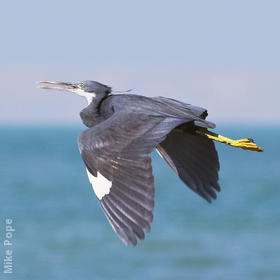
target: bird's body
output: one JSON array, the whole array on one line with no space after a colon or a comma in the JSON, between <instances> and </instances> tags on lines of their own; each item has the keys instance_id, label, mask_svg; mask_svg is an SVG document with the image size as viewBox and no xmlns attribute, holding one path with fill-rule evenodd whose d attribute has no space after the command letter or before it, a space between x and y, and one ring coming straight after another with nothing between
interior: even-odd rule
<instances>
[{"instance_id":1,"label":"bird's body","mask_svg":"<svg viewBox=\"0 0 280 280\"><path fill-rule=\"evenodd\" d=\"M188 120L192 120L196 118L198 122L201 118L205 119L207 113L206 109L183 103L169 98L157 97L152 98L138 95L128 94L117 94L115 95L109 95L92 101L86 108L81 111L80 115L83 122L87 127L91 127L107 119L117 112L132 112L157 117L161 117L180 118ZM216 127L213 123L211 127Z\"/></svg>"},{"instance_id":2,"label":"bird's body","mask_svg":"<svg viewBox=\"0 0 280 280\"><path fill-rule=\"evenodd\" d=\"M249 139L232 140L208 131L208 128L214 128L215 124L206 120L208 110L168 98L160 97L149 98L143 96L128 94L111 95L111 88L93 81L87 81L79 84L46 82L65 86L69 88L57 88L75 92L87 98L89 105L80 112L81 120L89 128L79 135L79 149L85 164L89 180L110 224L123 241L127 244L137 244L137 238L144 239L146 231L150 231L150 224L153 218L154 198L154 180L152 170L150 153L156 149L183 182L208 202L216 198L216 191L220 191L218 180L219 163L217 151L211 139L245 149L261 151L262 150Z\"/></svg>"}]
</instances>

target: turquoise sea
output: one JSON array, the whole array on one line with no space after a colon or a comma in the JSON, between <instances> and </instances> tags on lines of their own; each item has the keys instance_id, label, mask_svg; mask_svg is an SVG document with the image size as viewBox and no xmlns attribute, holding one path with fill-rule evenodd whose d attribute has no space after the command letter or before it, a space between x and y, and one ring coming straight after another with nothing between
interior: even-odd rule
<instances>
[{"instance_id":1,"label":"turquoise sea","mask_svg":"<svg viewBox=\"0 0 280 280\"><path fill-rule=\"evenodd\" d=\"M147 233L146 240L138 243L137 247L125 246L113 231L107 221L91 188L77 146L77 136L84 128L80 126L44 126L0 127L0 173L1 177L0 200L0 279L32 280L143 279L188 279L219 280L280 279L280 127L236 126L221 126L216 131L233 138L253 137L265 152L259 153L237 149L220 144L215 144L219 152L221 166L220 179L222 190L217 200L210 204L204 201L184 185L156 153L152 154L156 188L155 209L151 233ZM5 226L5 219L11 219L14 231L10 237L12 253L13 274L3 274L3 266L7 247L3 244L7 233Z\"/></svg>"}]
</instances>

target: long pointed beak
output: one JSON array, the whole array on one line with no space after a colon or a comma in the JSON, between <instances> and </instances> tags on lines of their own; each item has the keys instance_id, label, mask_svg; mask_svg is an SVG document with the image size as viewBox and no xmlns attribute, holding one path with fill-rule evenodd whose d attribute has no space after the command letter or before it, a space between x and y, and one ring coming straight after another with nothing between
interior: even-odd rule
<instances>
[{"instance_id":1,"label":"long pointed beak","mask_svg":"<svg viewBox=\"0 0 280 280\"><path fill-rule=\"evenodd\" d=\"M58 85L56 86L48 86L44 85L42 86L38 86L38 88L43 89L59 90L68 91L72 91L76 88L78 88L73 84L68 82L64 82L46 81L40 81L36 83L41 84L54 85Z\"/></svg>"}]
</instances>

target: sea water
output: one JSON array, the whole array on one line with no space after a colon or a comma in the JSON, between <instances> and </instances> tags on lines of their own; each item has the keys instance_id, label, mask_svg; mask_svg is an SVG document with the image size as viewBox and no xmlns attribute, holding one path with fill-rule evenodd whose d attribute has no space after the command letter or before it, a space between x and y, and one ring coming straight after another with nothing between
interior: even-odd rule
<instances>
[{"instance_id":1,"label":"sea water","mask_svg":"<svg viewBox=\"0 0 280 280\"><path fill-rule=\"evenodd\" d=\"M77 145L77 136L84 128L80 126L38 126L12 127L4 126L0 127L0 242L0 279L38 280L121 279L199 279L210 280L225 279L229 280L246 279L280 279L280 131L279 127L222 126L217 131L233 138L253 137L264 150L264 154L234 148L218 143L216 145L221 163L220 182L222 190L218 195L217 200L210 204L202 199L181 182L170 168L156 153L152 153L153 167L155 178L155 211L150 233L147 232L145 241L139 241L137 247L125 246L113 231L105 217L89 183ZM13 232L10 240L12 244L12 274L3 273L3 265L7 247L3 243L7 236L6 219L12 220Z\"/></svg>"}]
</instances>

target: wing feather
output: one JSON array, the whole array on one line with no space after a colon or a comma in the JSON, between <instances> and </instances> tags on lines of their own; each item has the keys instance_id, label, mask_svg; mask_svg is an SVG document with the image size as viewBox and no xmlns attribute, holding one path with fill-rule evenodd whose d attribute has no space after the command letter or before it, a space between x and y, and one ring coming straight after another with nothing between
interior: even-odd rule
<instances>
[{"instance_id":1,"label":"wing feather","mask_svg":"<svg viewBox=\"0 0 280 280\"><path fill-rule=\"evenodd\" d=\"M79 149L88 171L92 175L90 179L94 189L96 190L95 179L99 173L103 176L108 184L102 194L102 187L98 189L98 198L106 216L113 229L117 233L124 243L136 245L137 239L145 239L145 231L150 231L150 224L153 220L154 198L154 178L152 172L150 153L157 148L169 165L191 189L210 202L212 198L216 198L215 190L219 191L219 186L217 182L219 165L216 151L213 142L207 139L197 138L191 134L178 129L182 124L189 123L194 126L196 121L204 127L214 127L214 124L204 120L208 113L205 109L163 98L155 99L158 103L157 114L145 114L137 112L117 111L108 119L81 133L79 137Z\"/></svg>"},{"instance_id":2,"label":"wing feather","mask_svg":"<svg viewBox=\"0 0 280 280\"><path fill-rule=\"evenodd\" d=\"M103 196L98 192L101 205L109 222L115 231L126 244L137 244L137 239L144 239L145 235L144 231L149 231L151 222L153 218L154 200L154 176L153 178L150 154L157 145L164 140L166 136L172 129L185 121L181 119L144 115L134 113L120 112L115 114L105 121L81 133L79 140L79 148L83 159L89 172L94 176L91 180L94 187L94 179L99 173L107 179L111 186L106 188L106 192Z\"/></svg>"},{"instance_id":3,"label":"wing feather","mask_svg":"<svg viewBox=\"0 0 280 280\"><path fill-rule=\"evenodd\" d=\"M218 183L219 160L213 141L201 136L179 129L174 129L157 148L160 153L170 166L178 175L182 180L188 186L202 197L210 203L212 199L216 199L217 196L214 190L220 191L220 187Z\"/></svg>"}]
</instances>

